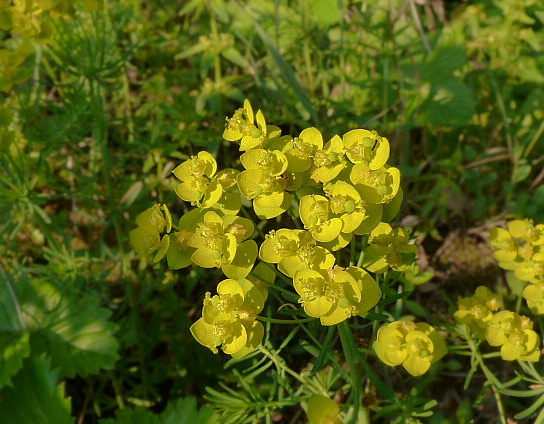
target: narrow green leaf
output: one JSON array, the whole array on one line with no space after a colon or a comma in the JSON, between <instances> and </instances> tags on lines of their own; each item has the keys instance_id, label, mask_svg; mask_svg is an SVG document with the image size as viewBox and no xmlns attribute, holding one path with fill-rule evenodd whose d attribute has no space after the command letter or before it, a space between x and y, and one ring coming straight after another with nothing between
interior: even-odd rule
<instances>
[{"instance_id":1,"label":"narrow green leaf","mask_svg":"<svg viewBox=\"0 0 544 424\"><path fill-rule=\"evenodd\" d=\"M523 419L528 417L534 413L540 410L544 404L544 395L543 395L532 405L528 408L522 412L513 416L517 419Z\"/></svg>"},{"instance_id":2,"label":"narrow green leaf","mask_svg":"<svg viewBox=\"0 0 544 424\"><path fill-rule=\"evenodd\" d=\"M233 47L229 47L221 52L222 56L234 64L242 68L246 68L247 64L246 60L242 55L237 49Z\"/></svg>"},{"instance_id":3,"label":"narrow green leaf","mask_svg":"<svg viewBox=\"0 0 544 424\"><path fill-rule=\"evenodd\" d=\"M180 60L185 59L192 56L200 53L204 51L206 47L202 44L199 43L192 46L186 49L174 56L174 60Z\"/></svg>"},{"instance_id":4,"label":"narrow green leaf","mask_svg":"<svg viewBox=\"0 0 544 424\"><path fill-rule=\"evenodd\" d=\"M311 375L313 375L320 371L327 362L330 353L330 349L332 341L336 332L335 326L330 326L327 333L325 340L319 352L319 356L317 358L311 371Z\"/></svg>"},{"instance_id":5,"label":"narrow green leaf","mask_svg":"<svg viewBox=\"0 0 544 424\"><path fill-rule=\"evenodd\" d=\"M239 1L237 2L240 7L250 18L261 39L272 55L280 71L282 76L293 91L306 110L310 113L312 119L315 123L319 123L319 119L316 111L312 104L309 96L305 89L299 82L293 69L286 61L276 47L271 39L266 32L253 16L250 13L246 7L241 5Z\"/></svg>"}]
</instances>

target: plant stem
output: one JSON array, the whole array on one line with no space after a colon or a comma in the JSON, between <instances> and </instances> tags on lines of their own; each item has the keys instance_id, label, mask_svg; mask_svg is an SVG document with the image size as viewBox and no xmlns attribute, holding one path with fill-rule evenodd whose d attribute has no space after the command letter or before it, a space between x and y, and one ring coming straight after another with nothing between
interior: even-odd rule
<instances>
[{"instance_id":1,"label":"plant stem","mask_svg":"<svg viewBox=\"0 0 544 424\"><path fill-rule=\"evenodd\" d=\"M357 418L359 414L360 405L362 394L362 385L360 371L358 364L360 358L351 328L346 320L337 325L341 342L350 373L351 385L352 393L353 413L351 417L350 424L354 424L357 422Z\"/></svg>"},{"instance_id":2,"label":"plant stem","mask_svg":"<svg viewBox=\"0 0 544 424\"><path fill-rule=\"evenodd\" d=\"M484 374L492 389L494 395L498 410L501 424L507 424L504 407L500 396L499 387L500 383L495 376L489 369L486 365L483 357L476 344L471 336L467 331L465 326L463 326L463 330L460 332L462 336L467 342L472 352L473 356L484 373Z\"/></svg>"},{"instance_id":3,"label":"plant stem","mask_svg":"<svg viewBox=\"0 0 544 424\"><path fill-rule=\"evenodd\" d=\"M294 371L286 365L283 361L278 359L276 355L268 350L264 345L260 345L258 349L267 357L274 363L277 368L292 376L302 384L307 387L314 393L329 396L325 388L318 384L316 380L306 378L300 374Z\"/></svg>"},{"instance_id":4,"label":"plant stem","mask_svg":"<svg viewBox=\"0 0 544 424\"><path fill-rule=\"evenodd\" d=\"M310 322L315 320L316 318L291 319L278 319L265 317L261 316L257 316L256 320L257 319L264 322L274 323L281 324L300 324Z\"/></svg>"}]
</instances>

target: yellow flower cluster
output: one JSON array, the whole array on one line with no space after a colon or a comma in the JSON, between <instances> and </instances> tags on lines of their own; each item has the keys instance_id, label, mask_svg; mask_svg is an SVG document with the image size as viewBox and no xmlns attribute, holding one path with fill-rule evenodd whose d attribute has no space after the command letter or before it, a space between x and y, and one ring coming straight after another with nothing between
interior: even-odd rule
<instances>
[{"instance_id":1,"label":"yellow flower cluster","mask_svg":"<svg viewBox=\"0 0 544 424\"><path fill-rule=\"evenodd\" d=\"M176 195L196 208L183 215L178 224L172 225L165 206L156 206L140 215L136 221L138 227L129 234L137 252L153 256L154 263L166 257L171 268L177 269L193 264L206 268L219 268L228 279L220 283L217 296L206 295L203 317L192 326L192 333L199 342L216 352L219 345L225 353L236 354L255 348L262 337L261 326L254 318L262 310L266 294L257 300L252 281L264 279L270 286L274 279L273 265L291 281L306 315L320 319L323 325L335 325L355 315L363 315L376 305L382 294L379 285L368 272L381 273L388 269L405 270L414 262L415 248L402 228L393 229L388 223L398 212L402 198L399 170L388 165L389 142L375 132L362 129L351 130L342 137L335 135L326 144L318 128L306 128L297 136L282 135L279 127L268 125L261 110L255 113L248 100L227 122L223 137L228 141L239 142L241 170L229 169L219 170L215 158L203 150L182 163L172 172L179 182L175 188ZM304 229L281 228L267 233L259 247L255 240L254 223L249 219L238 216L244 205L250 204L260 220L274 219L287 212L296 220L300 219ZM338 265L334 252L344 248L356 235L367 235L368 245L360 267ZM272 275L262 279L264 266ZM257 257L263 262L254 268Z\"/></svg>"},{"instance_id":2,"label":"yellow flower cluster","mask_svg":"<svg viewBox=\"0 0 544 424\"><path fill-rule=\"evenodd\" d=\"M483 286L479 286L473 296L459 299L459 309L455 312L454 317L459 323L467 325L472 332L481 340L487 340L491 346L501 347L501 357L505 360L510 360L538 361L540 356L540 337L533 329L533 323L529 318L507 310L496 312L502 305L498 295Z\"/></svg>"},{"instance_id":3,"label":"yellow flower cluster","mask_svg":"<svg viewBox=\"0 0 544 424\"><path fill-rule=\"evenodd\" d=\"M443 338L433 327L426 323L416 323L406 320L393 322L380 328L378 332L377 339L374 343L374 349L379 358L386 364L392 366L402 365L412 376L419 376L427 372L432 364L436 362L448 352Z\"/></svg>"},{"instance_id":4,"label":"yellow flower cluster","mask_svg":"<svg viewBox=\"0 0 544 424\"><path fill-rule=\"evenodd\" d=\"M223 351L236 357L241 357L257 348L261 343L264 333L264 326L255 318L263 308L267 295L267 289L259 289L257 285L243 278L237 280L229 279L221 281L217 287L218 295L213 296L208 292L205 297L202 317L190 327L191 332L198 342L217 353L217 346L221 346Z\"/></svg>"},{"instance_id":5,"label":"yellow flower cluster","mask_svg":"<svg viewBox=\"0 0 544 424\"><path fill-rule=\"evenodd\" d=\"M508 230L501 228L494 228L491 233L491 245L495 249L494 256L502 268L512 272L518 278L529 283L525 288L522 295L526 300L532 313L537 314L544 314L544 224L534 225L532 221L526 220L516 220L508 222Z\"/></svg>"}]
</instances>

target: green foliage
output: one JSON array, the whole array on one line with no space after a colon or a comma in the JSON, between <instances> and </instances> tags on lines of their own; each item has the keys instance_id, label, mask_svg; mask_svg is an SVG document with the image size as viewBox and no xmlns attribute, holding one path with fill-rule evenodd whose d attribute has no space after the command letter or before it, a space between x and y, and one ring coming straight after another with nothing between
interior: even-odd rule
<instances>
[{"instance_id":1,"label":"green foliage","mask_svg":"<svg viewBox=\"0 0 544 424\"><path fill-rule=\"evenodd\" d=\"M72 423L70 399L65 397L63 384L59 384L59 369L51 369L51 360L43 355L36 355L31 358L25 358L21 371L14 377L11 385L0 390L0 419L4 422L34 423L38 422L63 424Z\"/></svg>"},{"instance_id":2,"label":"green foliage","mask_svg":"<svg viewBox=\"0 0 544 424\"><path fill-rule=\"evenodd\" d=\"M37 0L0 2L0 422L232 422L430 422L544 422L541 365L535 361L542 339L543 287L540 227L544 221L543 66L544 8L538 0L478 0L473 2L262 0L249 1ZM448 354L420 377L382 364L373 347L382 326L426 320L447 340ZM209 347L242 347L231 361L204 348L191 335L191 325ZM412 357L428 340L418 334L414 339ZM207 344L210 328L223 336ZM475 267L473 278L458 274ZM247 98L267 112L253 110ZM493 258L502 266L498 279ZM231 145L240 140L240 153Z\"/></svg>"},{"instance_id":3,"label":"green foliage","mask_svg":"<svg viewBox=\"0 0 544 424\"><path fill-rule=\"evenodd\" d=\"M198 408L196 398L193 397L179 398L177 401L168 405L164 412L160 414L155 414L144 408L137 408L133 410L124 409L116 413L115 419L103 419L99 420L99 424L192 424L215 424L219 422L211 409L207 407Z\"/></svg>"}]
</instances>

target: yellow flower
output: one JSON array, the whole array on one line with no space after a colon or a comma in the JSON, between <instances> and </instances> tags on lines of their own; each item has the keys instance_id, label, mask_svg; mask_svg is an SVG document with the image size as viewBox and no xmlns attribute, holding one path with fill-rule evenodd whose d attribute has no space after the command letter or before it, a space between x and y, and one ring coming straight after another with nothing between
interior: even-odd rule
<instances>
[{"instance_id":1,"label":"yellow flower","mask_svg":"<svg viewBox=\"0 0 544 424\"><path fill-rule=\"evenodd\" d=\"M309 316L319 318L323 325L335 325L354 315L360 315L366 312L376 304L381 296L381 291L375 280L363 270L354 266L346 269L336 266L326 271L322 270L318 271L307 269L297 271L293 279L295 290L301 296L300 300L305 311Z\"/></svg>"},{"instance_id":2,"label":"yellow flower","mask_svg":"<svg viewBox=\"0 0 544 424\"><path fill-rule=\"evenodd\" d=\"M411 375L418 376L427 372L432 364L436 363L440 359L448 352L444 341L441 335L432 327L426 323L415 323L411 321L396 321L380 328L378 332L377 339L373 345L376 353L380 359L386 364L392 366L402 365Z\"/></svg>"},{"instance_id":3,"label":"yellow flower","mask_svg":"<svg viewBox=\"0 0 544 424\"><path fill-rule=\"evenodd\" d=\"M410 243L408 234L404 228L400 227L393 229L389 224L381 222L374 228L370 234L368 247L365 255L363 264L365 268L375 273L383 273L390 267L395 270L400 271L407 270L415 260L415 253L418 249L415 245Z\"/></svg>"},{"instance_id":4,"label":"yellow flower","mask_svg":"<svg viewBox=\"0 0 544 424\"><path fill-rule=\"evenodd\" d=\"M267 294L265 290L260 289L248 280L243 278L238 280L230 279L221 281L217 287L218 295L213 296L208 292L205 297L202 317L191 326L190 330L194 338L201 344L209 348L212 352L217 353L219 345L225 353L235 356L244 356L254 350L260 345L264 332L263 325L255 318L263 309Z\"/></svg>"},{"instance_id":5,"label":"yellow flower","mask_svg":"<svg viewBox=\"0 0 544 424\"><path fill-rule=\"evenodd\" d=\"M240 141L240 151L247 151L259 147L263 147L266 141L277 137L281 134L281 130L274 126L267 126L264 115L259 109L255 116L252 107L249 101L245 99L243 108L237 110L232 117L227 120L227 125L222 137L228 141Z\"/></svg>"},{"instance_id":6,"label":"yellow flower","mask_svg":"<svg viewBox=\"0 0 544 424\"><path fill-rule=\"evenodd\" d=\"M341 171L347 167L347 161L345 158L345 149L342 139L337 135L336 135L327 142L323 149L316 151L313 158L313 166L311 172L311 178L316 182L325 184L331 181L339 175Z\"/></svg>"},{"instance_id":7,"label":"yellow flower","mask_svg":"<svg viewBox=\"0 0 544 424\"><path fill-rule=\"evenodd\" d=\"M459 299L459 308L454 314L454 318L460 323L468 325L472 332L480 339L485 339L485 332L492 317L494 312L501 307L501 302L499 296L491 292L486 286L479 286L476 290L474 296Z\"/></svg>"},{"instance_id":8,"label":"yellow flower","mask_svg":"<svg viewBox=\"0 0 544 424\"><path fill-rule=\"evenodd\" d=\"M243 154L240 158L245 170L240 173L237 180L240 191L246 198L253 201L253 206L256 213L259 218L266 219L272 218L280 215L288 209L291 205L291 194L284 190L290 182L283 177L288 165L287 158L282 152L277 150L253 149Z\"/></svg>"},{"instance_id":9,"label":"yellow flower","mask_svg":"<svg viewBox=\"0 0 544 424\"><path fill-rule=\"evenodd\" d=\"M372 170L376 170L382 168L388 160L390 150L389 143L387 139L378 135L375 131L371 131L364 129L356 129L344 134L343 141L349 160L354 164L360 164Z\"/></svg>"},{"instance_id":10,"label":"yellow flower","mask_svg":"<svg viewBox=\"0 0 544 424\"><path fill-rule=\"evenodd\" d=\"M533 326L532 321L528 318L511 311L501 311L494 315L490 321L486 333L486 339L491 346L501 346L501 357L505 360L521 360L535 362L539 360L540 354L540 339L537 333L532 330Z\"/></svg>"},{"instance_id":11,"label":"yellow flower","mask_svg":"<svg viewBox=\"0 0 544 424\"><path fill-rule=\"evenodd\" d=\"M186 243L197 250L191 256L193 263L205 268L219 267L228 278L243 278L249 274L257 256L257 246L254 240L246 240L252 236L254 229L252 221L248 219L232 215L226 215L222 217L213 210L205 214L202 222L198 226L193 235Z\"/></svg>"}]
</instances>

